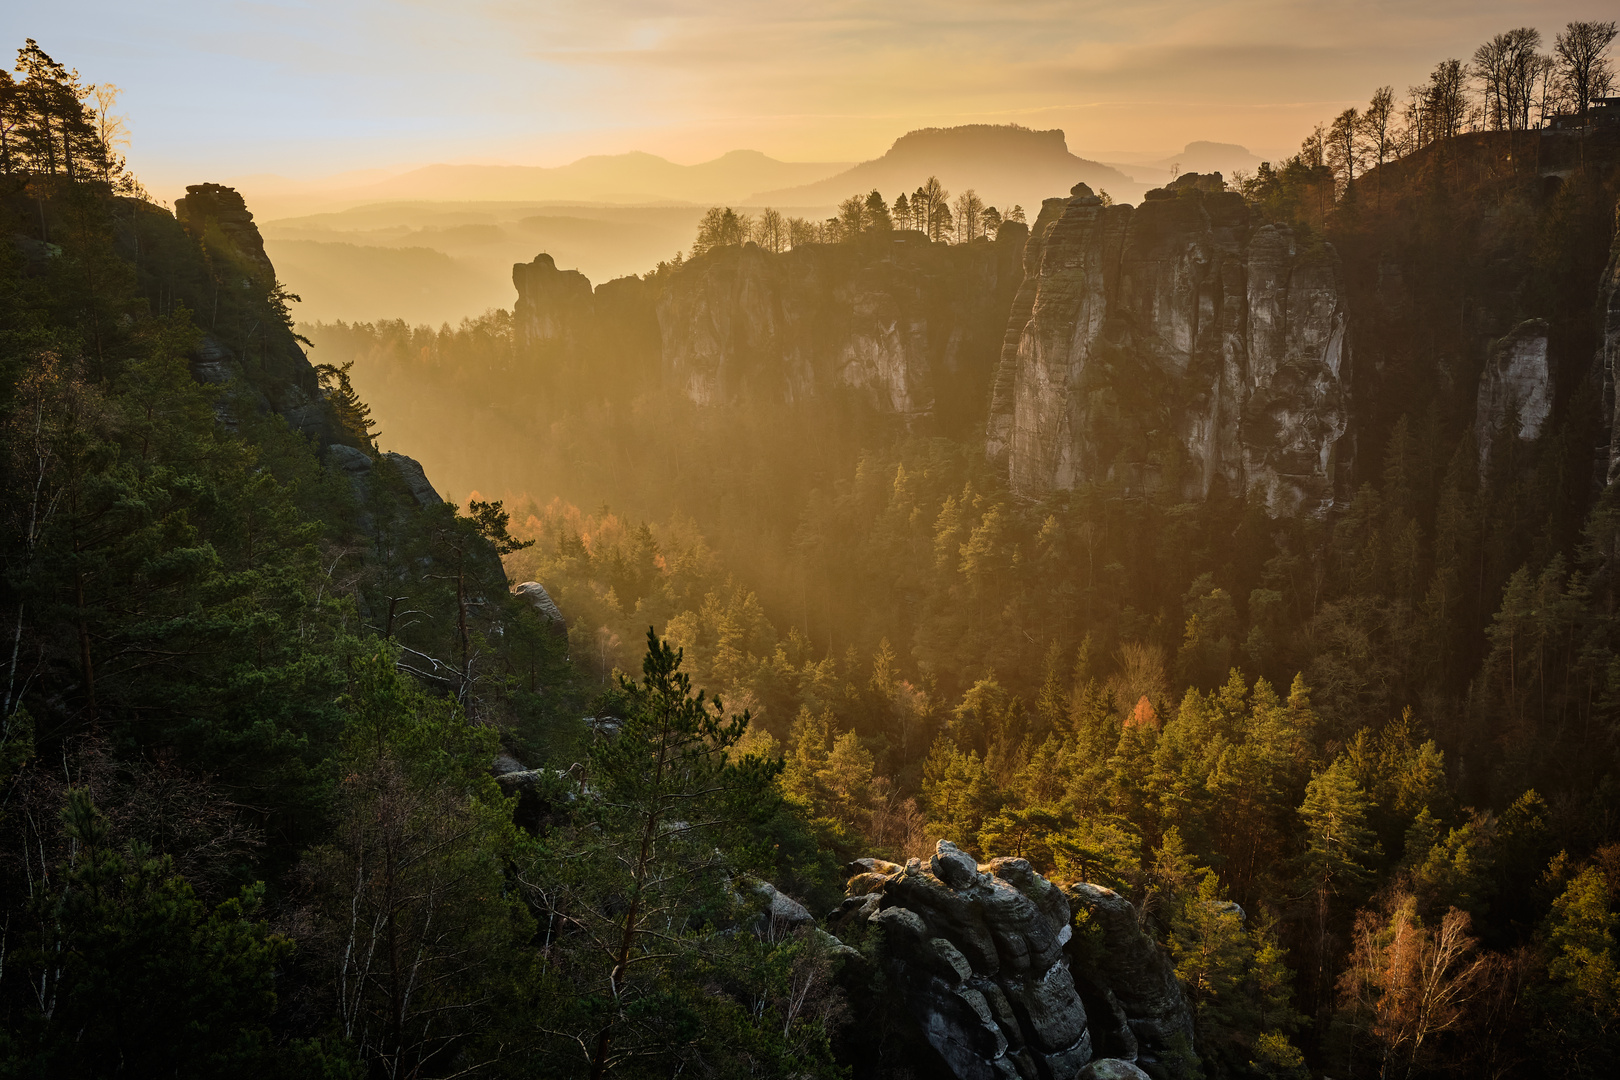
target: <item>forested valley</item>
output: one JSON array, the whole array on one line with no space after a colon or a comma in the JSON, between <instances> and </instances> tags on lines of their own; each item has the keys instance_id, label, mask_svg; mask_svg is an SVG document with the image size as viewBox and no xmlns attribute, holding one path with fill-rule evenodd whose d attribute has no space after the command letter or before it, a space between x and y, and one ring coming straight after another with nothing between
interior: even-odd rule
<instances>
[{"instance_id":1,"label":"forested valley","mask_svg":"<svg viewBox=\"0 0 1620 1080\"><path fill-rule=\"evenodd\" d=\"M1544 58L1534 30L1503 35L1399 98L1387 87L1254 176L1178 177L1128 219L1288 237L1296 267L1332 266L1347 357L1322 501L1231 483L1175 433L1192 400L1145 359L1151 326L1108 337L1078 394L1091 436L1073 483L1031 486L986 449L1009 318L1037 267L1088 272L1059 234L1127 218L1086 186L1005 218L925 177L902 201L859 193L817 225L714 209L690 255L594 290L542 259L514 271L517 305L436 330L397 323L300 325L237 193L200 184L170 214L124 172L91 88L30 42L4 94L0 344L4 365L6 692L0 748L0 1075L1106 1077L1250 1076L1606 1075L1620 1047L1620 662L1614 367L1620 360L1620 127L1602 118L1609 24L1571 24ZM880 326L910 322L932 373L875 390L840 336L869 308ZM813 323L840 367L781 342ZM743 341L706 369L696 326Z\"/></svg>"}]
</instances>

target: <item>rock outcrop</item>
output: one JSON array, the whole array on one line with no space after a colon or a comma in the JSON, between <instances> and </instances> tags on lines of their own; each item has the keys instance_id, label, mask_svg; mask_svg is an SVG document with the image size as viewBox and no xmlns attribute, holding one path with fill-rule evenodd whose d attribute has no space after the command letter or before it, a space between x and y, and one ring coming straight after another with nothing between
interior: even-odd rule
<instances>
[{"instance_id":1,"label":"rock outcrop","mask_svg":"<svg viewBox=\"0 0 1620 1080\"><path fill-rule=\"evenodd\" d=\"M551 255L541 253L529 264L514 264L513 283L517 293L514 316L520 338L532 349L575 349L593 332L594 310L593 290L588 279L576 270L558 270Z\"/></svg>"},{"instance_id":2,"label":"rock outcrop","mask_svg":"<svg viewBox=\"0 0 1620 1080\"><path fill-rule=\"evenodd\" d=\"M1092 898L1103 893L1125 907L1134 933L1134 915L1126 901L1093 886L1072 886L1069 896L1019 858L1000 858L981 866L949 841L940 841L927 866L915 859L904 866L873 859L861 859L848 886L848 897L828 921L845 933L875 928L882 936L888 983L904 1001L904 1009L949 1074L962 1080L1075 1080L1096 1056L1143 1063L1151 1069L1165 1059L1158 1047L1191 1043L1190 1013L1171 972L1168 988L1161 981L1169 962L1145 936L1126 939L1116 924L1112 902ZM1078 895L1084 916L1085 948L1076 953L1070 901ZM1099 942L1123 949L1119 957L1101 965L1094 956ZM1099 1025L1093 1008L1111 1009ZM1093 903L1108 909L1105 916L1092 916ZM1088 1010L1082 989L1098 1003ZM1087 965L1077 978L1075 961ZM1108 1043L1098 1046L1099 1029Z\"/></svg>"},{"instance_id":3,"label":"rock outcrop","mask_svg":"<svg viewBox=\"0 0 1620 1080\"><path fill-rule=\"evenodd\" d=\"M566 630L566 619L557 605L543 585L539 582L527 581L512 587L511 592L527 601L541 617L553 625Z\"/></svg>"},{"instance_id":4,"label":"rock outcrop","mask_svg":"<svg viewBox=\"0 0 1620 1080\"><path fill-rule=\"evenodd\" d=\"M251 311L240 335L210 329L201 334L189 360L191 373L199 382L223 386L235 383L243 401L261 412L272 412L283 417L293 429L322 443L353 441L334 421L320 390L318 376L289 329L265 318L265 297L273 297L277 274L265 250L263 239L242 196L234 188L208 183L187 186L187 194L175 201L175 220L206 256L206 271L212 280L213 306L205 325L213 326L222 307ZM223 395L215 409L221 422L234 431L238 422L230 403Z\"/></svg>"},{"instance_id":5,"label":"rock outcrop","mask_svg":"<svg viewBox=\"0 0 1620 1080\"><path fill-rule=\"evenodd\" d=\"M725 401L748 391L791 402L823 397L837 390L853 390L877 410L910 419L932 414L942 395L980 394L996 351L995 328L1019 280L1016 242L993 242L954 246L930 244L920 233L899 232L874 236L858 244L809 245L775 256L751 244L714 252L691 261L662 287L657 304L665 375L696 403Z\"/></svg>"},{"instance_id":6,"label":"rock outcrop","mask_svg":"<svg viewBox=\"0 0 1620 1080\"><path fill-rule=\"evenodd\" d=\"M1337 255L1328 245L1304 241L1284 225L1253 226L1244 200L1190 173L1138 206L1106 206L1080 184L1068 200L1048 200L1024 249L1025 279L1003 346L987 430L987 450L1008 469L1013 488L1029 495L1110 479L1133 491L1166 490L1181 498L1201 499L1218 488L1234 493L1258 492L1271 511L1324 510L1332 504L1340 468L1339 445L1347 427L1348 348L1344 288Z\"/></svg>"},{"instance_id":7,"label":"rock outcrop","mask_svg":"<svg viewBox=\"0 0 1620 1080\"><path fill-rule=\"evenodd\" d=\"M446 501L436 491L427 477L423 467L416 459L394 451L383 452L382 458L394 466L417 502L422 508L426 509L441 505Z\"/></svg>"},{"instance_id":8,"label":"rock outcrop","mask_svg":"<svg viewBox=\"0 0 1620 1080\"><path fill-rule=\"evenodd\" d=\"M1478 391L1475 429L1482 470L1488 466L1493 442L1511 415L1513 419L1513 433L1519 440L1532 441L1538 438L1551 411L1553 392L1548 353L1549 324L1539 319L1525 322L1489 345Z\"/></svg>"},{"instance_id":9,"label":"rock outcrop","mask_svg":"<svg viewBox=\"0 0 1620 1080\"><path fill-rule=\"evenodd\" d=\"M1615 244L1601 283L1598 300L1599 339L1597 363L1603 387L1605 415L1609 429L1605 482L1612 485L1620 476L1620 394L1616 391L1620 383L1620 233L1617 233Z\"/></svg>"},{"instance_id":10,"label":"rock outcrop","mask_svg":"<svg viewBox=\"0 0 1620 1080\"><path fill-rule=\"evenodd\" d=\"M1173 1076L1173 1063L1192 1052L1194 1030L1192 1014L1168 957L1139 925L1135 906L1112 890L1088 883L1074 883L1063 890L1076 919L1077 930L1069 949L1074 975L1082 997L1090 1001L1093 1032L1099 1055L1134 1061Z\"/></svg>"},{"instance_id":11,"label":"rock outcrop","mask_svg":"<svg viewBox=\"0 0 1620 1080\"><path fill-rule=\"evenodd\" d=\"M910 421L929 415L960 424L973 413L982 418L984 392L999 349L999 329L1022 274L1019 259L1025 229L1015 225L995 240L961 245L932 244L918 232L877 233L850 244L808 244L774 255L753 244L716 249L643 280L631 278L605 283L594 291L577 272L558 270L549 255L514 267L520 344L537 363L555 367L563 384L569 371L588 373L595 383L642 380L650 375L699 404L719 404L750 394L794 404L851 393L879 411Z\"/></svg>"},{"instance_id":12,"label":"rock outcrop","mask_svg":"<svg viewBox=\"0 0 1620 1080\"><path fill-rule=\"evenodd\" d=\"M235 189L218 184L187 185L186 194L175 201L175 217L185 231L202 244L212 258L227 258L248 276L267 284L275 280L274 268L265 250L262 237L242 196Z\"/></svg>"}]
</instances>

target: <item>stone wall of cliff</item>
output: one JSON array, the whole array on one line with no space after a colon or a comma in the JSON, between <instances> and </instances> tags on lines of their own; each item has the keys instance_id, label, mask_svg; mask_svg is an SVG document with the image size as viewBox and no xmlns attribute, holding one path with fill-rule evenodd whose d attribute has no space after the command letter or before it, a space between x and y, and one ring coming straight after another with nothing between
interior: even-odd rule
<instances>
[{"instance_id":1,"label":"stone wall of cliff","mask_svg":"<svg viewBox=\"0 0 1620 1080\"><path fill-rule=\"evenodd\" d=\"M1219 487L1233 493L1257 492L1272 512L1326 509L1334 499L1348 417L1347 314L1337 254L1327 244L1305 244L1284 225L1253 226L1242 196L1186 184L1135 206L1106 206L1081 185L1068 200L1048 200L1024 251L1026 277L1005 336L987 427L987 450L1007 469L1014 490L1030 495L1111 479L1137 492L1171 489L1185 499L1201 499Z\"/></svg>"},{"instance_id":2,"label":"stone wall of cliff","mask_svg":"<svg viewBox=\"0 0 1620 1080\"><path fill-rule=\"evenodd\" d=\"M1620 381L1620 232L1617 233L1609 262L1600 284L1597 316L1599 337L1596 364L1603 394L1603 422L1608 431L1604 477L1606 483L1613 484L1620 478L1620 396L1616 389Z\"/></svg>"},{"instance_id":3,"label":"stone wall of cliff","mask_svg":"<svg viewBox=\"0 0 1620 1080\"><path fill-rule=\"evenodd\" d=\"M947 246L906 231L876 235L854 244L814 244L773 255L753 244L717 249L649 279L608 282L595 290L576 272L558 270L548 255L513 268L521 346L537 361L579 371L611 365L611 376L631 384L653 377L700 404L715 404L753 395L795 404L850 391L878 411L905 419L982 420L984 396L999 348L1006 311L1021 280L1022 225L1004 229L999 240Z\"/></svg>"}]
</instances>

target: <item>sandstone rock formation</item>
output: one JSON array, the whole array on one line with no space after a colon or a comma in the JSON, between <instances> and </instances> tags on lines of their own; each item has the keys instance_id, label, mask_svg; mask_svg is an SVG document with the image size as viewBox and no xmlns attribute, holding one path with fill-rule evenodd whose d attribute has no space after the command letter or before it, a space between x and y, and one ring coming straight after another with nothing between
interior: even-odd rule
<instances>
[{"instance_id":1,"label":"sandstone rock formation","mask_svg":"<svg viewBox=\"0 0 1620 1080\"><path fill-rule=\"evenodd\" d=\"M1548 323L1540 319L1523 322L1503 337L1490 344L1478 391L1475 429L1482 470L1488 465L1493 442L1512 411L1516 437L1530 442L1538 437L1551 411L1553 391L1548 355Z\"/></svg>"},{"instance_id":2,"label":"sandstone rock formation","mask_svg":"<svg viewBox=\"0 0 1620 1080\"><path fill-rule=\"evenodd\" d=\"M575 348L590 332L594 314L593 293L589 280L576 270L558 270L552 256L542 253L529 264L516 264L513 268L513 283L517 293L514 316L521 338L533 348Z\"/></svg>"},{"instance_id":3,"label":"sandstone rock formation","mask_svg":"<svg viewBox=\"0 0 1620 1080\"><path fill-rule=\"evenodd\" d=\"M397 452L387 451L382 456L384 460L392 464L420 506L425 509L440 505L446 501L436 491L426 476L422 465L415 459Z\"/></svg>"},{"instance_id":4,"label":"sandstone rock formation","mask_svg":"<svg viewBox=\"0 0 1620 1080\"><path fill-rule=\"evenodd\" d=\"M524 598L550 624L566 629L566 619L544 586L538 582L528 581L512 587L511 592L515 595Z\"/></svg>"},{"instance_id":5,"label":"sandstone rock formation","mask_svg":"<svg viewBox=\"0 0 1620 1080\"><path fill-rule=\"evenodd\" d=\"M275 280L275 271L265 250L262 238L244 199L235 189L218 184L206 183L186 186L187 194L175 201L175 218L187 232L202 243L212 257L230 259L246 274L267 283Z\"/></svg>"},{"instance_id":6,"label":"sandstone rock formation","mask_svg":"<svg viewBox=\"0 0 1620 1080\"><path fill-rule=\"evenodd\" d=\"M1325 510L1334 500L1339 445L1347 426L1348 349L1344 289L1337 255L1328 245L1304 241L1283 225L1254 226L1243 199L1190 173L1138 206L1105 206L1081 184L1068 200L1048 200L1024 249L1025 281L1013 310L996 376L986 441L992 459L1007 466L1014 489L1032 495L1110 478L1132 491L1164 490L1186 499L1204 498L1218 487L1237 494L1258 491L1271 511Z\"/></svg>"},{"instance_id":7,"label":"sandstone rock formation","mask_svg":"<svg viewBox=\"0 0 1620 1080\"><path fill-rule=\"evenodd\" d=\"M1139 926L1134 905L1111 890L1094 884L1074 883L1063 889L1073 912L1083 924L1070 949L1074 974L1083 999L1090 999L1093 1030L1099 1055L1135 1061L1152 1066L1174 1061L1193 1049L1193 1018L1169 958Z\"/></svg>"},{"instance_id":8,"label":"sandstone rock formation","mask_svg":"<svg viewBox=\"0 0 1620 1080\"><path fill-rule=\"evenodd\" d=\"M1096 1056L1155 1066L1164 1059L1159 1047L1191 1045L1191 1017L1172 972L1152 941L1135 930L1134 912L1122 898L1093 886L1072 886L1069 896L1018 858L1001 858L981 866L950 842L941 840L927 866L914 859L904 866L873 859L861 859L845 900L829 921L847 932L876 927L889 965L888 978L924 1038L950 1075L963 1080L1034 1078L1073 1080ZM1070 898L1079 898L1078 912L1104 911L1086 922L1083 946L1077 953ZM1134 936L1127 937L1117 922L1121 904ZM1099 947L1120 952L1105 963L1096 958ZM1081 988L1097 1003L1088 1010ZM1108 1070L1083 1075L1132 1075ZM1095 1008L1111 1010L1099 1019ZM1099 1030L1108 1044L1098 1046Z\"/></svg>"},{"instance_id":9,"label":"sandstone rock formation","mask_svg":"<svg viewBox=\"0 0 1620 1080\"><path fill-rule=\"evenodd\" d=\"M1620 395L1616 392L1620 381L1620 235L1618 235L1600 286L1598 301L1599 339L1597 362L1602 381L1605 413L1609 428L1609 440L1607 456L1606 482L1611 484L1620 478Z\"/></svg>"},{"instance_id":10,"label":"sandstone rock formation","mask_svg":"<svg viewBox=\"0 0 1620 1080\"><path fill-rule=\"evenodd\" d=\"M850 392L880 411L909 420L946 413L957 419L982 412L984 391L999 348L998 333L1022 273L1018 261L1024 228L1017 225L996 241L957 245L932 244L919 233L899 232L869 236L856 244L811 244L773 255L752 244L710 251L647 281L623 279L590 290L588 281L573 271L558 271L548 255L514 268L520 344L537 362L591 372L597 379L630 379L656 372L663 383L702 405L730 401L748 393L794 404Z\"/></svg>"},{"instance_id":11,"label":"sandstone rock formation","mask_svg":"<svg viewBox=\"0 0 1620 1080\"><path fill-rule=\"evenodd\" d=\"M1018 279L1016 243L983 243L952 247L930 243L918 233L900 232L872 237L860 244L807 246L774 256L752 245L718 251L692 261L660 290L657 307L666 376L697 403L727 400L746 390L791 402L824 396L839 388L856 391L878 410L913 419L934 412L938 399L962 383L979 393L995 352L994 329Z\"/></svg>"}]
</instances>

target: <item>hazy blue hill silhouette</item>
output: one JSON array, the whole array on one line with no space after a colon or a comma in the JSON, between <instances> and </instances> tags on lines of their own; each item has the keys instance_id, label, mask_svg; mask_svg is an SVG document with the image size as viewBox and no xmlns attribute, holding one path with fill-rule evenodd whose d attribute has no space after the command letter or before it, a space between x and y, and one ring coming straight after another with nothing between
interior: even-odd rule
<instances>
[{"instance_id":1,"label":"hazy blue hill silhouette","mask_svg":"<svg viewBox=\"0 0 1620 1080\"><path fill-rule=\"evenodd\" d=\"M1017 125L974 125L921 129L900 137L883 157L864 162L834 176L795 187L759 191L749 202L808 205L835 202L856 192L877 189L890 199L903 191L909 193L933 174L954 194L971 187L991 205L1037 208L1042 198L1066 194L1077 181L1107 190L1118 201L1137 201L1145 187L1113 167L1078 157L1069 151L1062 129L1038 131Z\"/></svg>"},{"instance_id":2,"label":"hazy blue hill silhouette","mask_svg":"<svg viewBox=\"0 0 1620 1080\"><path fill-rule=\"evenodd\" d=\"M560 167L433 164L345 193L350 199L372 201L404 199L418 200L497 201L574 200L613 202L675 200L699 202L738 201L760 188L813 182L845 168L847 163L801 163L777 161L755 150L735 150L710 161L688 166L645 152L589 156Z\"/></svg>"}]
</instances>

